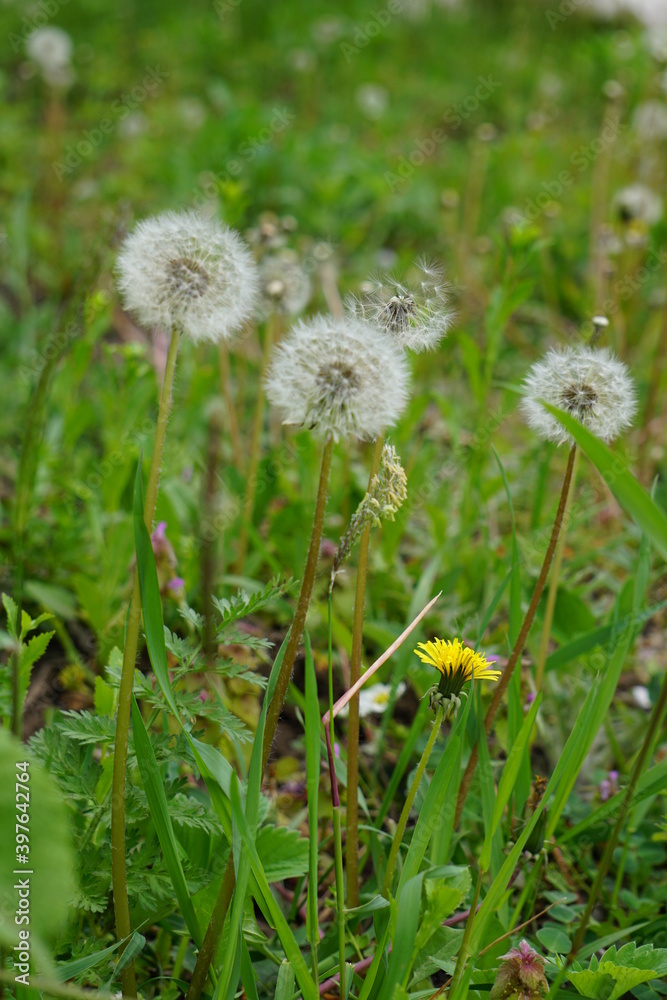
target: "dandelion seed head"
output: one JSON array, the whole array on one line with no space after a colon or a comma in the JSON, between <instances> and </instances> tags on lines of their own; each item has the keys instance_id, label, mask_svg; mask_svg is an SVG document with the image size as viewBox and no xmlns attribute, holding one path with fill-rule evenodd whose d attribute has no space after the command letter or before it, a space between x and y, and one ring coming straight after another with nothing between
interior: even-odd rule
<instances>
[{"instance_id":1,"label":"dandelion seed head","mask_svg":"<svg viewBox=\"0 0 667 1000\"><path fill-rule=\"evenodd\" d=\"M237 233L215 220L207 218L193 211L167 212L140 222L124 242L117 261L118 282L125 308L136 315L142 323L170 329L179 328L195 342L206 341L216 342L231 337L252 314L258 289L257 269L251 254Z\"/></svg>"},{"instance_id":2,"label":"dandelion seed head","mask_svg":"<svg viewBox=\"0 0 667 1000\"><path fill-rule=\"evenodd\" d=\"M52 25L47 25L35 29L28 37L26 43L26 50L29 57L38 67L46 82L53 86L67 87L74 81L74 75L71 67L72 47L72 38L62 29Z\"/></svg>"},{"instance_id":3,"label":"dandelion seed head","mask_svg":"<svg viewBox=\"0 0 667 1000\"><path fill-rule=\"evenodd\" d=\"M275 350L267 379L267 397L280 412L284 423L308 427L321 437L373 439L396 422L406 404L409 375L404 355L386 332L361 319L350 316L339 319L320 315L297 324Z\"/></svg>"},{"instance_id":4,"label":"dandelion seed head","mask_svg":"<svg viewBox=\"0 0 667 1000\"><path fill-rule=\"evenodd\" d=\"M415 263L412 273L402 282L391 276L373 278L362 291L359 297L350 296L346 303L349 312L366 319L386 329L402 348L420 352L434 349L447 333L452 321L452 313L448 310L446 288L441 267L437 264L420 258Z\"/></svg>"},{"instance_id":5,"label":"dandelion seed head","mask_svg":"<svg viewBox=\"0 0 667 1000\"><path fill-rule=\"evenodd\" d=\"M559 350L552 350L540 361L533 365L524 381L525 394L521 404L522 411L530 427L542 438L559 444L572 443L572 438L555 417L546 410L540 400L566 411L581 422L590 431L605 442L612 441L631 424L636 408L634 383L625 365L607 349L583 347L567 347Z\"/></svg>"},{"instance_id":6,"label":"dandelion seed head","mask_svg":"<svg viewBox=\"0 0 667 1000\"><path fill-rule=\"evenodd\" d=\"M663 202L661 197L650 188L643 184L636 183L619 190L614 197L613 206L620 220L625 223L640 222L648 226L654 225L661 219L663 212Z\"/></svg>"},{"instance_id":7,"label":"dandelion seed head","mask_svg":"<svg viewBox=\"0 0 667 1000\"><path fill-rule=\"evenodd\" d=\"M301 313L307 305L312 294L312 286L309 276L302 267L297 253L288 249L274 253L265 254L259 266L260 277L261 309L264 316L276 311L289 316L295 316Z\"/></svg>"}]
</instances>

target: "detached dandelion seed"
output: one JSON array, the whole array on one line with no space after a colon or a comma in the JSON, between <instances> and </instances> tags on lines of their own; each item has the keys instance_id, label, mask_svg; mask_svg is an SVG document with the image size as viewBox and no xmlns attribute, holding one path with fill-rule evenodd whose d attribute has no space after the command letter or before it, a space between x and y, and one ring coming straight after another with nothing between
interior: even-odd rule
<instances>
[{"instance_id":1,"label":"detached dandelion seed","mask_svg":"<svg viewBox=\"0 0 667 1000\"><path fill-rule=\"evenodd\" d=\"M454 716L460 705L459 696L464 684L472 680L497 680L501 675L501 671L492 668L485 655L463 645L456 637L453 641L438 639L425 643L419 643L414 652L424 663L436 668L441 675L438 685L431 689L431 705L445 708L446 717Z\"/></svg>"},{"instance_id":2,"label":"detached dandelion seed","mask_svg":"<svg viewBox=\"0 0 667 1000\"><path fill-rule=\"evenodd\" d=\"M526 393L520 405L529 425L540 437L558 444L572 443L572 439L555 417L548 413L542 404L542 400L569 413L603 441L610 442L631 424L637 406L633 381L625 365L608 350L584 347L568 348L550 351L543 360L532 366L524 382Z\"/></svg>"},{"instance_id":3,"label":"detached dandelion seed","mask_svg":"<svg viewBox=\"0 0 667 1000\"><path fill-rule=\"evenodd\" d=\"M451 325L453 317L447 306L446 286L444 282L442 269L438 264L419 259L415 264L414 273L401 282L392 277L376 278L371 281L369 289L361 296L348 298L346 305L351 314L364 318L388 331L401 347L417 352L433 350L446 335Z\"/></svg>"},{"instance_id":4,"label":"detached dandelion seed","mask_svg":"<svg viewBox=\"0 0 667 1000\"><path fill-rule=\"evenodd\" d=\"M352 317L338 319L321 315L296 325L275 352L266 383L268 400L281 412L283 423L307 427L320 437L337 439L355 436L362 439L373 439L396 422L406 404L409 375L405 357L388 335L363 320Z\"/></svg>"},{"instance_id":5,"label":"detached dandelion seed","mask_svg":"<svg viewBox=\"0 0 667 1000\"><path fill-rule=\"evenodd\" d=\"M237 233L215 220L206 218L193 211L179 213L168 212L141 222L125 241L117 262L118 284L127 310L135 314L142 323L170 329L178 328L195 342L205 341L216 342L230 338L253 313L258 289L257 269L253 257Z\"/></svg>"}]
</instances>

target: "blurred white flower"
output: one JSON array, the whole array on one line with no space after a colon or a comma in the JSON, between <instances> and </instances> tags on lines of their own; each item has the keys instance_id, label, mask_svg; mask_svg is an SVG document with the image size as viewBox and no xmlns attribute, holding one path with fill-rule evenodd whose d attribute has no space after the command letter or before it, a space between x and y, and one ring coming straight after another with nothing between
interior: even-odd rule
<instances>
[{"instance_id":1,"label":"blurred white flower","mask_svg":"<svg viewBox=\"0 0 667 1000\"><path fill-rule=\"evenodd\" d=\"M373 439L396 422L406 404L409 375L404 355L387 333L356 317L336 318L318 315L295 326L274 352L266 384L268 400L281 412L283 423L307 427L321 437Z\"/></svg>"},{"instance_id":2,"label":"blurred white flower","mask_svg":"<svg viewBox=\"0 0 667 1000\"><path fill-rule=\"evenodd\" d=\"M386 88L380 85L371 83L367 83L359 86L355 92L355 99L357 104L368 119L375 120L380 119L385 113L389 105L389 96Z\"/></svg>"},{"instance_id":3,"label":"blurred white flower","mask_svg":"<svg viewBox=\"0 0 667 1000\"><path fill-rule=\"evenodd\" d=\"M389 704L392 688L389 684L378 683L367 687L362 687L359 693L359 713L360 717L384 713ZM396 687L396 700L401 697L406 688L405 682L400 682ZM342 718L349 714L349 705L347 705L338 713Z\"/></svg>"},{"instance_id":4,"label":"blurred white flower","mask_svg":"<svg viewBox=\"0 0 667 1000\"><path fill-rule=\"evenodd\" d=\"M623 222L640 221L651 227L661 219L663 212L663 202L661 197L644 184L636 183L619 190L615 195L613 201L613 206Z\"/></svg>"},{"instance_id":5,"label":"blurred white flower","mask_svg":"<svg viewBox=\"0 0 667 1000\"><path fill-rule=\"evenodd\" d=\"M26 48L28 56L38 67L45 81L53 87L69 87L75 78L71 65L73 43L71 37L63 30L54 26L45 26L36 29L27 37Z\"/></svg>"},{"instance_id":6,"label":"blurred white flower","mask_svg":"<svg viewBox=\"0 0 667 1000\"><path fill-rule=\"evenodd\" d=\"M257 270L253 257L237 233L217 221L190 211L186 212L167 212L140 222L124 242L117 260L118 284L126 309L136 314L142 323L170 329L179 328L195 342L227 339L253 314L258 286Z\"/></svg>"},{"instance_id":7,"label":"blurred white flower","mask_svg":"<svg viewBox=\"0 0 667 1000\"><path fill-rule=\"evenodd\" d=\"M524 381L525 394L521 403L521 408L529 425L540 437L558 444L572 442L572 438L555 417L542 406L541 400L567 412L603 441L610 442L631 424L637 406L633 381L625 365L608 350L583 347L568 347L549 351L545 358L533 365Z\"/></svg>"},{"instance_id":8,"label":"blurred white flower","mask_svg":"<svg viewBox=\"0 0 667 1000\"><path fill-rule=\"evenodd\" d=\"M298 252L285 249L275 252L266 254L262 259L259 266L260 280L260 289L262 300L262 312L267 315L275 310L287 315L295 316L301 313L309 302L312 292L312 285L309 276L301 265Z\"/></svg>"},{"instance_id":9,"label":"blurred white flower","mask_svg":"<svg viewBox=\"0 0 667 1000\"><path fill-rule=\"evenodd\" d=\"M642 685L634 685L631 690L632 695L636 704L643 710L650 711L652 707L652 703L648 689Z\"/></svg>"},{"instance_id":10,"label":"blurred white flower","mask_svg":"<svg viewBox=\"0 0 667 1000\"><path fill-rule=\"evenodd\" d=\"M649 142L667 138L667 104L658 100L649 100L638 105L633 116L633 126L639 138L643 141Z\"/></svg>"}]
</instances>

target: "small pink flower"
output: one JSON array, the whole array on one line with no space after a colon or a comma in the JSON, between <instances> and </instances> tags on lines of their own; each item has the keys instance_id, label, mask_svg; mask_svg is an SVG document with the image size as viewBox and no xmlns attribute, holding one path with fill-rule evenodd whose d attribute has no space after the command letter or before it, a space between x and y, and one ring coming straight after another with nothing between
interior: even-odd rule
<instances>
[{"instance_id":1,"label":"small pink flower","mask_svg":"<svg viewBox=\"0 0 667 1000\"><path fill-rule=\"evenodd\" d=\"M167 586L170 590L175 591L179 590L185 587L185 580L178 576L168 581Z\"/></svg>"}]
</instances>

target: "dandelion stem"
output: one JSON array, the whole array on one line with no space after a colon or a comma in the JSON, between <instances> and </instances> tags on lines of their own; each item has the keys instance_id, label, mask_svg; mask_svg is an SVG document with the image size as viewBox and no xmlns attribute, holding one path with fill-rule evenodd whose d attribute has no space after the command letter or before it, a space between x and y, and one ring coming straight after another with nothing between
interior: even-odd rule
<instances>
[{"instance_id":1,"label":"dandelion stem","mask_svg":"<svg viewBox=\"0 0 667 1000\"><path fill-rule=\"evenodd\" d=\"M464 971L473 926L477 911L477 904L479 897L484 874L484 871L480 869L478 876L465 927L463 937L457 958L454 974L448 990L448 994L453 1000L456 996L458 986Z\"/></svg>"},{"instance_id":2,"label":"dandelion stem","mask_svg":"<svg viewBox=\"0 0 667 1000\"><path fill-rule=\"evenodd\" d=\"M515 668L520 659L533 623L546 582L563 522L565 509L571 485L577 446L573 445L570 450L554 524L540 573L518 636L506 666L495 690L493 699L484 719L485 739L488 736L504 694L508 686ZM478 748L476 744L472 749L470 757L460 786L455 817L455 826L459 822L478 760Z\"/></svg>"},{"instance_id":3,"label":"dandelion stem","mask_svg":"<svg viewBox=\"0 0 667 1000\"><path fill-rule=\"evenodd\" d=\"M346 867L348 905L353 908L359 905L358 770L359 728L359 693L349 701L347 760ZM359 679L361 670L363 626L369 550L372 525L369 521L360 535L357 570L352 643L350 663L350 687ZM384 434L376 439L372 457L369 479L369 492L374 477L379 469L384 441Z\"/></svg>"},{"instance_id":4,"label":"dandelion stem","mask_svg":"<svg viewBox=\"0 0 667 1000\"><path fill-rule=\"evenodd\" d=\"M264 376L276 337L279 319L273 311L266 325L262 362L262 371L258 384L251 436L250 451L246 480L246 489L236 565L237 571L242 574L247 551L249 528L252 519L257 491L258 470L260 462L262 429L264 423L265 401Z\"/></svg>"},{"instance_id":5,"label":"dandelion stem","mask_svg":"<svg viewBox=\"0 0 667 1000\"><path fill-rule=\"evenodd\" d=\"M201 566L202 609L204 617L204 626L203 647L207 665L212 666L216 647L215 640L213 596L216 576L217 534L212 532L206 532L202 537ZM221 462L221 438L222 424L220 408L216 406L212 410L209 418L208 441L202 505L203 521L204 525L213 525L215 521L215 511L218 492L218 475Z\"/></svg>"},{"instance_id":6,"label":"dandelion stem","mask_svg":"<svg viewBox=\"0 0 667 1000\"><path fill-rule=\"evenodd\" d=\"M314 582L322 535L333 446L333 440L329 437L324 446L312 532L303 580L296 610L272 700L268 710L264 734L262 772L265 770L303 631ZM206 980L213 956L223 929L224 922L235 885L235 877L233 859L230 855L211 919L195 967L186 1000L198 1000Z\"/></svg>"},{"instance_id":7,"label":"dandelion stem","mask_svg":"<svg viewBox=\"0 0 667 1000\"><path fill-rule=\"evenodd\" d=\"M132 594L127 619L125 646L119 690L113 765L111 818L111 859L113 892L117 939L127 938L131 934L125 850L125 816L127 749L131 711L131 703L141 615L141 598L137 566L135 570ZM155 509L179 343L179 333L174 331L171 337L159 406L153 450L147 483L144 508L144 519L147 529L151 530ZM136 982L133 962L126 967L121 976L123 996L136 996Z\"/></svg>"},{"instance_id":8,"label":"dandelion stem","mask_svg":"<svg viewBox=\"0 0 667 1000\"><path fill-rule=\"evenodd\" d=\"M382 889L382 895L388 898L392 883L397 859L411 809L433 748L444 718L444 710L441 705L437 711L436 717L427 743L416 771L403 807L394 835L387 864Z\"/></svg>"},{"instance_id":9,"label":"dandelion stem","mask_svg":"<svg viewBox=\"0 0 667 1000\"><path fill-rule=\"evenodd\" d=\"M577 448L564 511L562 528L558 537L549 584L545 609L541 639L535 670L535 686L537 691L541 690L543 679L554 614L564 550L570 518L571 506L578 469L580 452Z\"/></svg>"},{"instance_id":10,"label":"dandelion stem","mask_svg":"<svg viewBox=\"0 0 667 1000\"><path fill-rule=\"evenodd\" d=\"M296 657L303 633L307 613L312 593L319 554L323 528L333 447L333 439L329 437L324 445L316 505L309 549L298 602L287 645L271 703L268 710L264 734L262 765L262 770L265 770Z\"/></svg>"}]
</instances>

